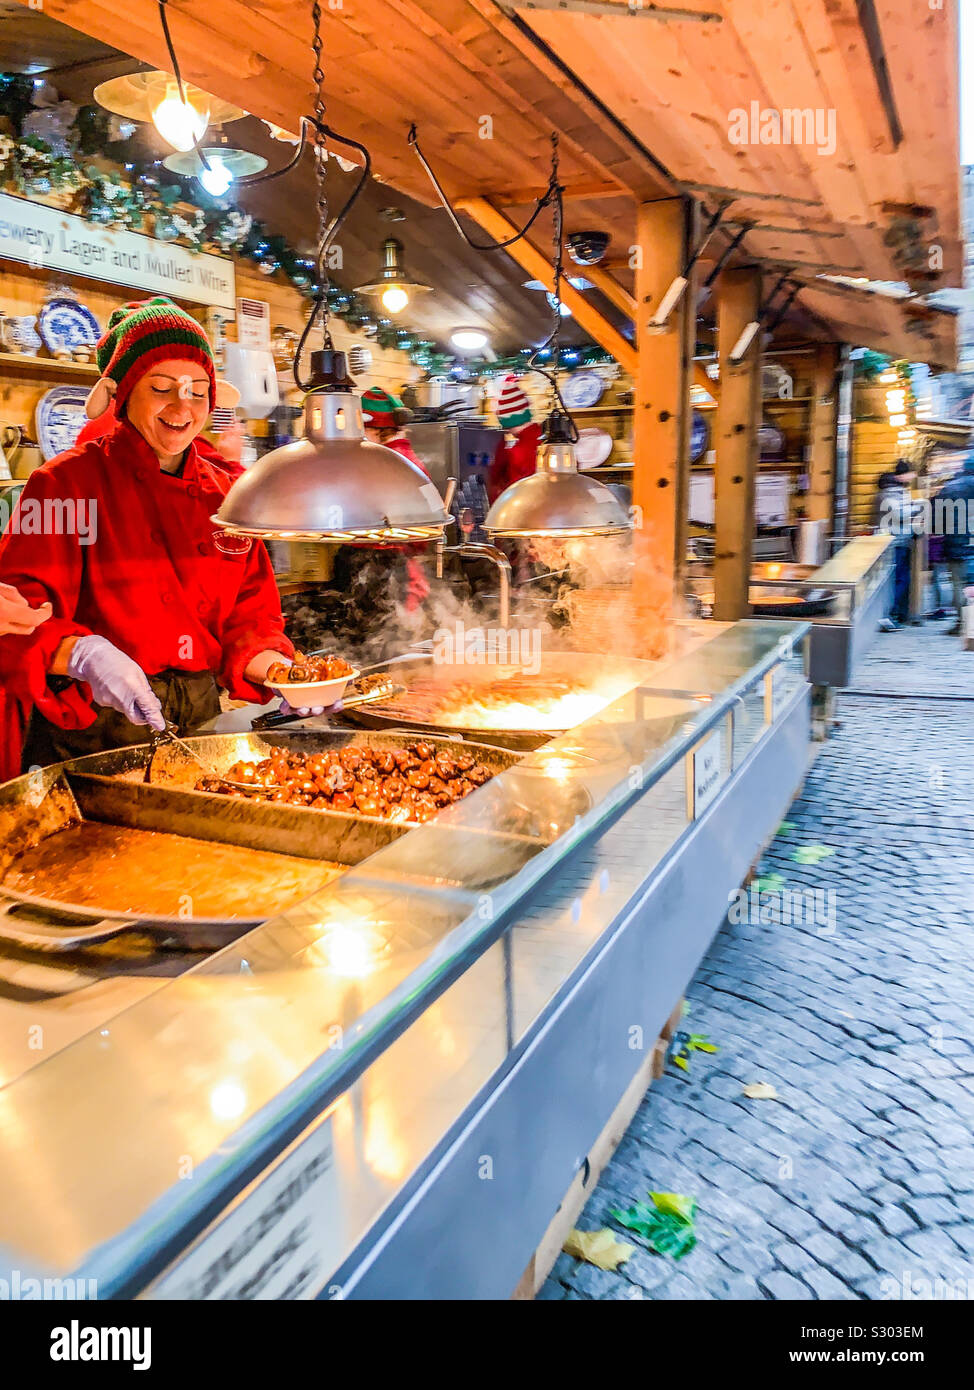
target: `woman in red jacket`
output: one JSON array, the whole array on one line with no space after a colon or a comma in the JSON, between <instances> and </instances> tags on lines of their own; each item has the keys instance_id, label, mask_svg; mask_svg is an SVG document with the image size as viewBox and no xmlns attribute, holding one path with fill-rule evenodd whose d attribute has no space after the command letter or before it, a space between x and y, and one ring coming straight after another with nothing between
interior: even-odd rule
<instances>
[{"instance_id":1,"label":"woman in red jacket","mask_svg":"<svg viewBox=\"0 0 974 1390\"><path fill-rule=\"evenodd\" d=\"M271 697L263 682L271 663L292 656L269 559L262 543L226 535L210 520L241 469L195 444L212 407L216 388L213 361L207 337L197 322L168 299L158 298L116 310L97 351L107 396L113 390L116 421L109 431L54 458L30 476L0 548L0 583L12 584L33 607L50 602L53 614L34 631L0 639L0 720L0 781L15 775L24 767L146 740L146 726L162 730L167 719L190 731L219 712L218 683L236 698L264 702Z\"/></svg>"}]
</instances>

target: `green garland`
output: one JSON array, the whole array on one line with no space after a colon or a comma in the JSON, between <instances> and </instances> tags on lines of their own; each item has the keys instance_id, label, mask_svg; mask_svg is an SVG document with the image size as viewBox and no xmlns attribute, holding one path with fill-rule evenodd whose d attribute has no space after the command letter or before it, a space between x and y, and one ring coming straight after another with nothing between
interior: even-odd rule
<instances>
[{"instance_id":1,"label":"green garland","mask_svg":"<svg viewBox=\"0 0 974 1390\"><path fill-rule=\"evenodd\" d=\"M308 299L317 291L313 262L300 256L292 245L224 198L211 197L195 180L163 171L161 161L141 164L125 161L124 143L113 139L111 117L94 104L80 108L68 135L68 153L59 153L39 137L22 135L23 120L32 109L32 78L0 73L0 128L5 124L12 133L0 133L0 184L18 195L55 203L97 225L135 231L204 251L235 255L254 264L263 274L281 274ZM376 314L368 299L331 282L327 294L329 310L353 329L362 331L382 348L400 350L429 375L451 374L465 380L527 370L531 348L502 359L464 358L438 350L434 341ZM569 368L611 362L612 358L599 347L561 348L558 366ZM550 351L541 365L553 366ZM113 143L119 151L105 154Z\"/></svg>"}]
</instances>

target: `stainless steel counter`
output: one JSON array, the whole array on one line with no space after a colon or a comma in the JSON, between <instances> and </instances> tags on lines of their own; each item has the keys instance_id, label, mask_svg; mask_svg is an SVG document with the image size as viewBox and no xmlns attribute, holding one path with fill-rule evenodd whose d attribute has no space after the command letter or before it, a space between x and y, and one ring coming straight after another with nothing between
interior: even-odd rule
<instances>
[{"instance_id":1,"label":"stainless steel counter","mask_svg":"<svg viewBox=\"0 0 974 1390\"><path fill-rule=\"evenodd\" d=\"M101 1296L135 1293L157 1279L150 1295L325 1296L337 1277L364 1296L404 1287L402 1255L425 1222L440 1223L462 1190L443 1165L474 1115L500 1116L503 1096L515 1107L493 1133L505 1154L522 1123L547 1146L522 1232L492 1263L489 1280L467 1284L469 1243L495 1243L489 1228L460 1227L431 1262L427 1292L449 1286L472 1295L500 1287L570 1181L577 1146L636 1071L640 1056L601 1030L586 1036L587 1061L572 1085L541 1042L581 988L605 1024L622 985L649 1044L720 922L726 902L802 778L808 747L808 691L802 648L808 624L753 622L726 628L591 719L527 758L438 819L385 847L325 890L178 977L82 1006L80 1022L43 1035L39 1052L17 1043L41 1017L24 998L0 1017L7 1066L29 1067L0 1091L0 1269L96 1278ZM497 869L497 818L543 794L557 837L487 894L476 887ZM624 939L634 944L620 972L601 968ZM403 875L417 866L440 887L403 887ZM82 988L50 1012L68 1013ZM306 1203L299 1233L286 1223ZM580 790L592 808L578 816Z\"/></svg>"}]
</instances>

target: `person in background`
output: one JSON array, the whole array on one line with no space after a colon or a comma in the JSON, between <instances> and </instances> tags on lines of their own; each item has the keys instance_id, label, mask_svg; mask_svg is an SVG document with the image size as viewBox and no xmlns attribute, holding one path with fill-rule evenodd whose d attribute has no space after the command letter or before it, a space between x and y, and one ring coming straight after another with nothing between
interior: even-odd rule
<instances>
[{"instance_id":1,"label":"person in background","mask_svg":"<svg viewBox=\"0 0 974 1390\"><path fill-rule=\"evenodd\" d=\"M908 464L901 460L896 471L882 474L879 479L874 514L875 529L892 536L894 549L893 564L894 577L893 594L890 612L879 624L882 631L895 631L909 622L911 563L913 535L913 518L919 505L914 503L904 480L910 472Z\"/></svg>"},{"instance_id":2,"label":"person in background","mask_svg":"<svg viewBox=\"0 0 974 1390\"><path fill-rule=\"evenodd\" d=\"M974 584L974 449L967 454L961 470L943 486L934 499L934 518L936 523L938 513L937 502L951 505L939 508L943 521L943 552L951 578L957 620L949 632L954 635L963 631L964 611L967 601L966 589Z\"/></svg>"},{"instance_id":3,"label":"person in background","mask_svg":"<svg viewBox=\"0 0 974 1390\"><path fill-rule=\"evenodd\" d=\"M512 373L504 378L495 408L498 422L505 433L513 436L512 441L502 440L487 473L487 494L491 505L510 485L536 472L538 448L541 440L541 427L533 421L530 401Z\"/></svg>"},{"instance_id":4,"label":"person in background","mask_svg":"<svg viewBox=\"0 0 974 1390\"><path fill-rule=\"evenodd\" d=\"M408 438L403 432L403 428L412 417L412 412L405 407L400 399L379 387L372 387L364 393L361 399L365 434L369 441L395 450L429 477L428 471L416 455Z\"/></svg>"}]
</instances>

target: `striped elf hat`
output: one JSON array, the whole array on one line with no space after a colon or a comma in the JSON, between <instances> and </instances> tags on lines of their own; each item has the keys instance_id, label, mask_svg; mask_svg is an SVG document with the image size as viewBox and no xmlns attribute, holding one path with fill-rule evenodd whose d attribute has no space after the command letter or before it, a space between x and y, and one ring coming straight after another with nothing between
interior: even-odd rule
<instances>
[{"instance_id":1,"label":"striped elf hat","mask_svg":"<svg viewBox=\"0 0 974 1390\"><path fill-rule=\"evenodd\" d=\"M96 357L101 374L114 380L117 388L114 399L117 416L124 416L124 405L136 382L158 362L176 358L190 360L204 368L209 378L209 403L211 410L215 401L215 372L212 352L206 333L199 323L168 298L159 296L146 301L130 303L115 310L110 317L107 331L97 344Z\"/></svg>"},{"instance_id":2,"label":"striped elf hat","mask_svg":"<svg viewBox=\"0 0 974 1390\"><path fill-rule=\"evenodd\" d=\"M361 400L364 424L373 428L398 428L406 424L411 418L411 413L399 398L380 388L374 387L363 393Z\"/></svg>"},{"instance_id":3,"label":"striped elf hat","mask_svg":"<svg viewBox=\"0 0 974 1390\"><path fill-rule=\"evenodd\" d=\"M529 399L518 383L515 375L507 375L504 380L495 407L497 418L502 429L510 430L532 422L532 413Z\"/></svg>"}]
</instances>

